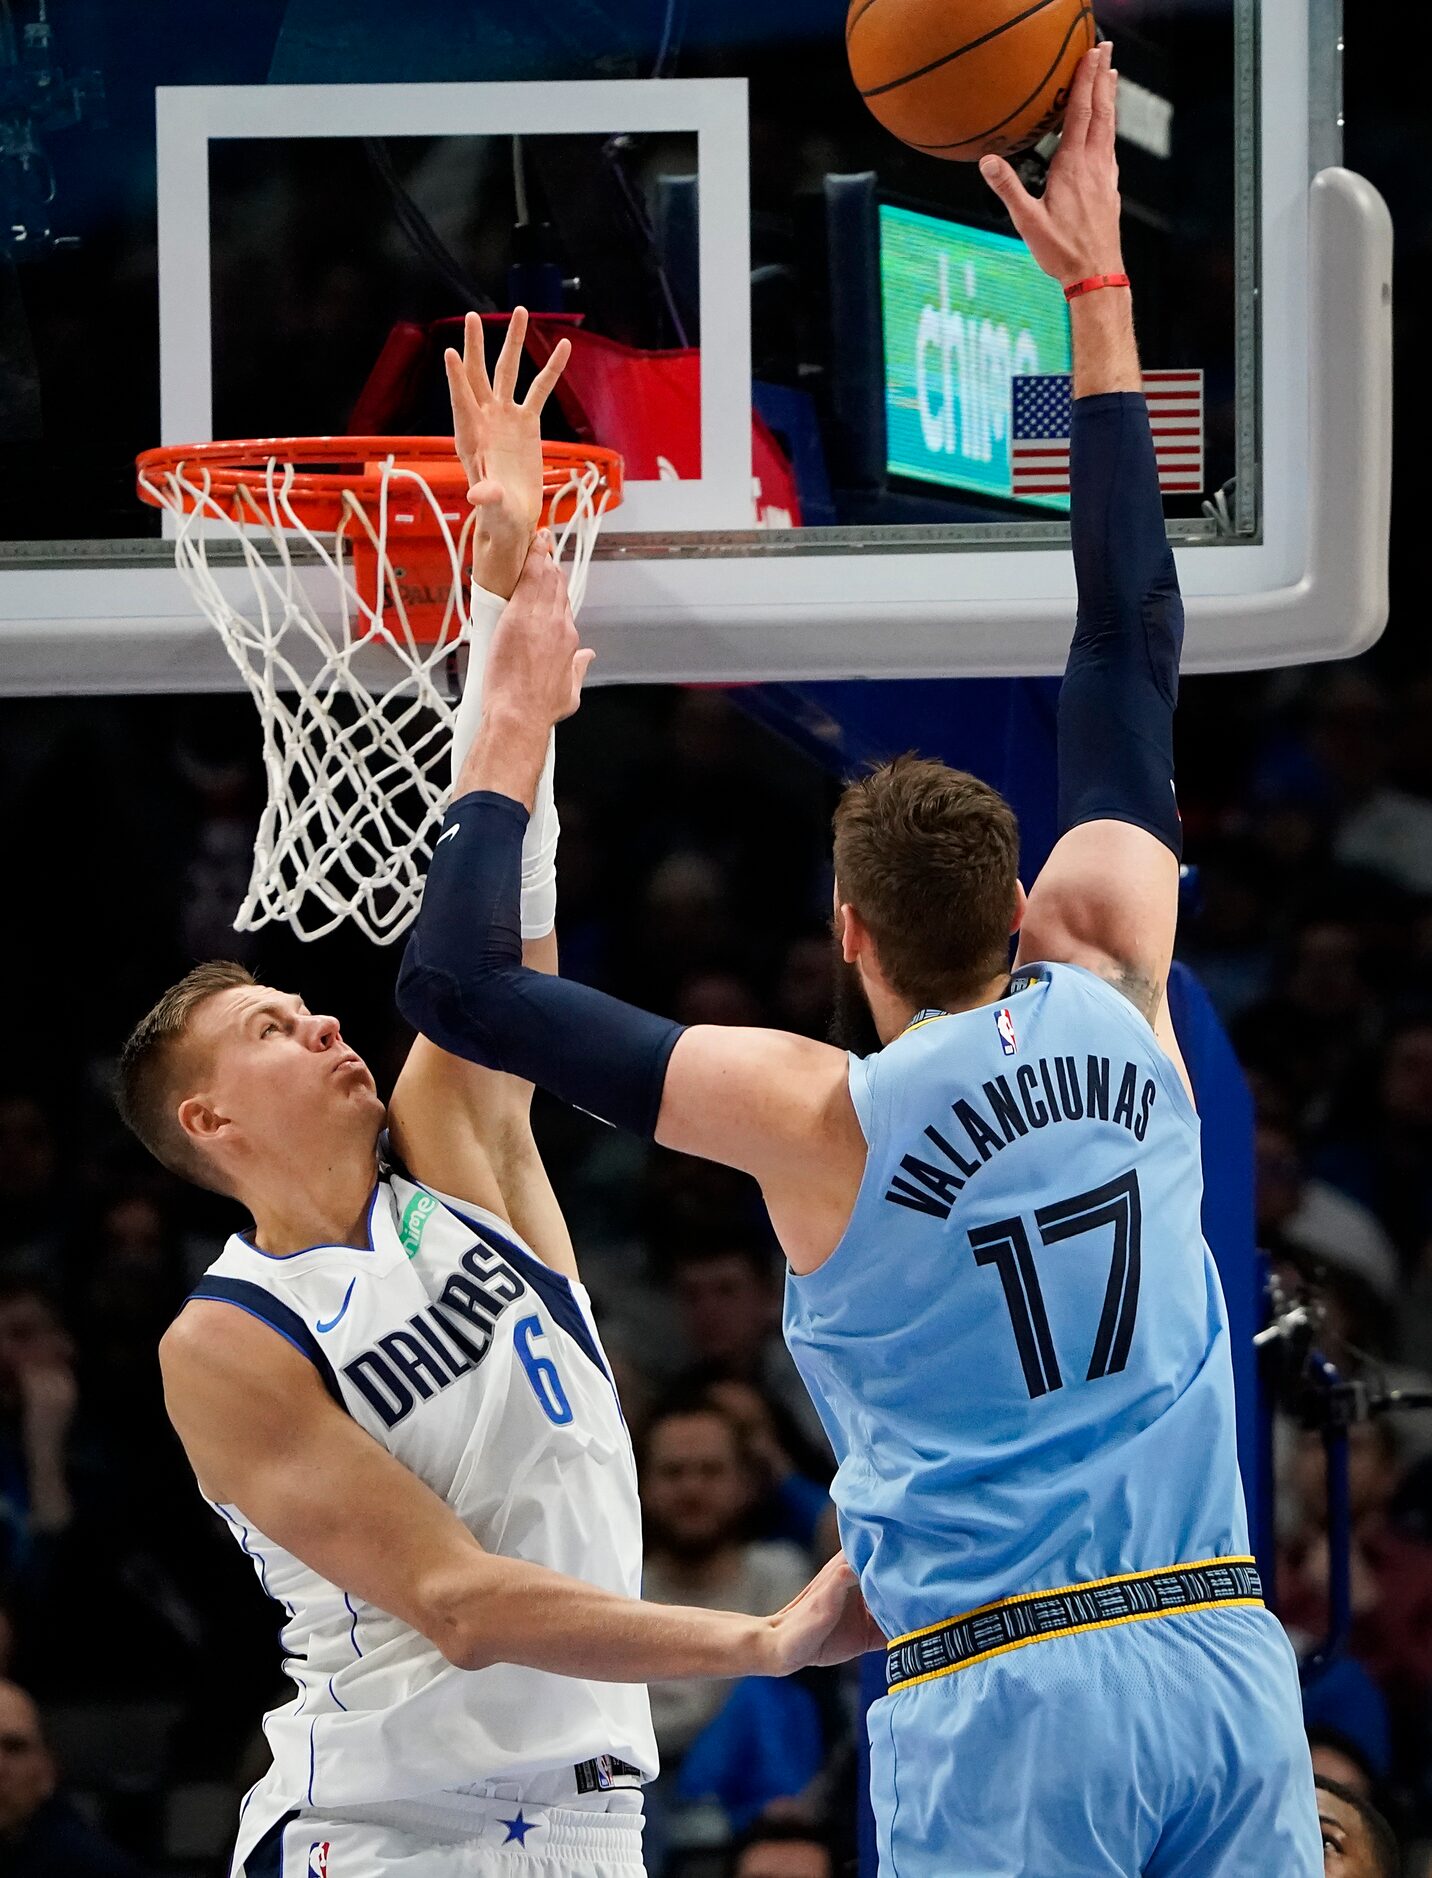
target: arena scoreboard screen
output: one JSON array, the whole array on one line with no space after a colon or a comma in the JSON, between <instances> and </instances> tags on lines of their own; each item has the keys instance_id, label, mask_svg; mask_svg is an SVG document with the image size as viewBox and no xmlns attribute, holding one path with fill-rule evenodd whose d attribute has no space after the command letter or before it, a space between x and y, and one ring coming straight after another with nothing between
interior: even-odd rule
<instances>
[{"instance_id":1,"label":"arena scoreboard screen","mask_svg":"<svg viewBox=\"0 0 1432 1878\"><path fill-rule=\"evenodd\" d=\"M1066 372L1072 368L1067 307L1058 284L1043 274L1020 241L885 203L879 210L884 353L887 469L890 474L998 498L1011 497L1010 422L1011 380L1014 375ZM1045 499L1040 506L1063 508L1063 501Z\"/></svg>"}]
</instances>

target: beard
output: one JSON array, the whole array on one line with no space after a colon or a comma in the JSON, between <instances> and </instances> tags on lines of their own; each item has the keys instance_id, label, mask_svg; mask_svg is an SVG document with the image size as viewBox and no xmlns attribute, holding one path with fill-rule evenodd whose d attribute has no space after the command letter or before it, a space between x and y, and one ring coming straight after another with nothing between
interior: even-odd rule
<instances>
[{"instance_id":1,"label":"beard","mask_svg":"<svg viewBox=\"0 0 1432 1878\"><path fill-rule=\"evenodd\" d=\"M845 962L839 939L832 934L834 995L827 1041L836 1047L862 1057L877 1053L882 1046L856 965Z\"/></svg>"}]
</instances>

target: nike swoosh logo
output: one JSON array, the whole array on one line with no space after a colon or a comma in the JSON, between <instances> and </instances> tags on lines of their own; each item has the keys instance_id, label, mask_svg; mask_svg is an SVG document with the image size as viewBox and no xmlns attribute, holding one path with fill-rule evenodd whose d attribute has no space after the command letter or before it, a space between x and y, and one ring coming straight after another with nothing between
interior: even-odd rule
<instances>
[{"instance_id":1,"label":"nike swoosh logo","mask_svg":"<svg viewBox=\"0 0 1432 1878\"><path fill-rule=\"evenodd\" d=\"M316 1328L319 1333L324 1334L334 1329L341 1320L348 1308L356 1282L356 1275L349 1283L339 1310L332 1318L326 1321L320 1321L316 1324Z\"/></svg>"},{"instance_id":2,"label":"nike swoosh logo","mask_svg":"<svg viewBox=\"0 0 1432 1878\"><path fill-rule=\"evenodd\" d=\"M461 824L454 824L442 832L435 846L439 846L448 839L460 833Z\"/></svg>"}]
</instances>

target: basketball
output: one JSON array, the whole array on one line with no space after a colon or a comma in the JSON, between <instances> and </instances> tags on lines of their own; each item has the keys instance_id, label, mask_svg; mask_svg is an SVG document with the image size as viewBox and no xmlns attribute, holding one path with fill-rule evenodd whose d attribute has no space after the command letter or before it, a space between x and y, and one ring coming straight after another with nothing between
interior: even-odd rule
<instances>
[{"instance_id":1,"label":"basketball","mask_svg":"<svg viewBox=\"0 0 1432 1878\"><path fill-rule=\"evenodd\" d=\"M852 0L847 17L847 48L853 79L870 110L889 131L912 148L946 160L975 161L986 154L1007 155L1035 144L1061 122L1077 62L1095 42L1095 21L1087 0L899 0Z\"/></svg>"}]
</instances>

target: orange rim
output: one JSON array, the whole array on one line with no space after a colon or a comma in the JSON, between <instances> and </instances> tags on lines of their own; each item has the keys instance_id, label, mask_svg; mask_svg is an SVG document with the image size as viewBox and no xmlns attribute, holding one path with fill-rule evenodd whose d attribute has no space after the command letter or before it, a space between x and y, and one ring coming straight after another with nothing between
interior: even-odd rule
<instances>
[{"instance_id":1,"label":"orange rim","mask_svg":"<svg viewBox=\"0 0 1432 1878\"><path fill-rule=\"evenodd\" d=\"M382 499L387 462L423 478L446 524L465 518L467 482L450 437L337 436L240 440L153 448L137 458L138 494L150 506L191 511L213 504L232 512L236 520L261 518L283 527L287 516L317 532L333 532L351 514L349 497L372 515ZM595 445L546 442L543 446L544 474L543 524L568 520L572 505L557 501L576 476L595 468L594 505L608 510L621 505L624 462L619 452ZM408 482L402 475L387 481L388 518L408 532L442 534L439 516L425 498L414 503L410 514L401 499ZM275 480L282 483L282 507L275 514L265 499L271 465L277 466ZM172 485L174 475L195 486L198 494Z\"/></svg>"}]
</instances>

